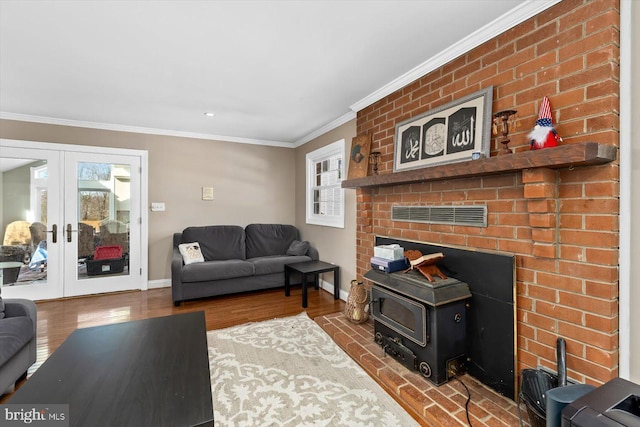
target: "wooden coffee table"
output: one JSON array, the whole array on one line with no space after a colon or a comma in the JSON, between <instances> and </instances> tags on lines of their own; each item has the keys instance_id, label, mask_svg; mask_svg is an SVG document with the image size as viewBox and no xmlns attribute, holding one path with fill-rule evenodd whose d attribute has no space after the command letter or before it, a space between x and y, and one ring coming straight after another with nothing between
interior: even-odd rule
<instances>
[{"instance_id":1,"label":"wooden coffee table","mask_svg":"<svg viewBox=\"0 0 640 427\"><path fill-rule=\"evenodd\" d=\"M204 312L196 312L75 330L31 377L18 390L7 403L14 404L69 404L69 421L71 426L180 426L213 425L213 413Z\"/></svg>"},{"instance_id":2,"label":"wooden coffee table","mask_svg":"<svg viewBox=\"0 0 640 427\"><path fill-rule=\"evenodd\" d=\"M319 286L319 281L318 274L325 272L333 272L334 278L334 299L339 299L339 289L340 285L339 270L339 266L318 260L287 264L284 266L285 279L285 296L290 296L290 273L295 272L302 275L302 307L307 308L307 277L313 274L315 287L317 290Z\"/></svg>"}]
</instances>

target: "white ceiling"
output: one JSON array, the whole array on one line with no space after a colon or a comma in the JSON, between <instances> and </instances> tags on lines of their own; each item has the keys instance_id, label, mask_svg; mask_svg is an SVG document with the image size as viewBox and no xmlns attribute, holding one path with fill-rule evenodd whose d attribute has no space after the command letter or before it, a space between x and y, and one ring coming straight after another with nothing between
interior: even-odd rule
<instances>
[{"instance_id":1,"label":"white ceiling","mask_svg":"<svg viewBox=\"0 0 640 427\"><path fill-rule=\"evenodd\" d=\"M0 0L0 117L54 123L295 147L317 135L356 116L354 112L554 3L559 0L291 1L21 1ZM216 113L214 118L204 117L205 110Z\"/></svg>"}]
</instances>

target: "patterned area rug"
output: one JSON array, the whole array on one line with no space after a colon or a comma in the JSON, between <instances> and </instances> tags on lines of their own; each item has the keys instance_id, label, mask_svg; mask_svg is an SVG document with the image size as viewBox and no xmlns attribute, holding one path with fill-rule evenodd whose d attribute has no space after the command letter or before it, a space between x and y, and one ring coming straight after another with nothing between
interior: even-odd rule
<instances>
[{"instance_id":1,"label":"patterned area rug","mask_svg":"<svg viewBox=\"0 0 640 427\"><path fill-rule=\"evenodd\" d=\"M215 426L395 426L402 427L418 425L416 421L372 379L313 321L304 313L295 316L248 324L207 332L208 341Z\"/></svg>"}]
</instances>

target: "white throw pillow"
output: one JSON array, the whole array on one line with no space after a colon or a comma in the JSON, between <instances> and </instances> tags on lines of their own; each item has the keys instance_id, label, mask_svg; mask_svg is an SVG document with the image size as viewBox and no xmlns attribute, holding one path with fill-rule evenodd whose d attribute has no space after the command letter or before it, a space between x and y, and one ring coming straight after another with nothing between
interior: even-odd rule
<instances>
[{"instance_id":1,"label":"white throw pillow","mask_svg":"<svg viewBox=\"0 0 640 427\"><path fill-rule=\"evenodd\" d=\"M196 242L191 243L184 243L179 245L178 247L183 259L185 265L192 264L190 263L204 262L204 258L200 249L200 245Z\"/></svg>"}]
</instances>

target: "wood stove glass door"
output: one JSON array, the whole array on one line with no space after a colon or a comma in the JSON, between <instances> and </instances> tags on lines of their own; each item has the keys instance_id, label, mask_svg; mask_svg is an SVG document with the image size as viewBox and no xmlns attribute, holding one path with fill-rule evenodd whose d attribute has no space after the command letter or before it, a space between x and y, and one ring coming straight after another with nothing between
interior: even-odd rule
<instances>
[{"instance_id":1,"label":"wood stove glass door","mask_svg":"<svg viewBox=\"0 0 640 427\"><path fill-rule=\"evenodd\" d=\"M375 285L372 288L372 298L373 304L372 309L374 319L378 321L407 338L423 347L428 343L427 332L427 311L425 305L423 304L398 294L390 292Z\"/></svg>"}]
</instances>

